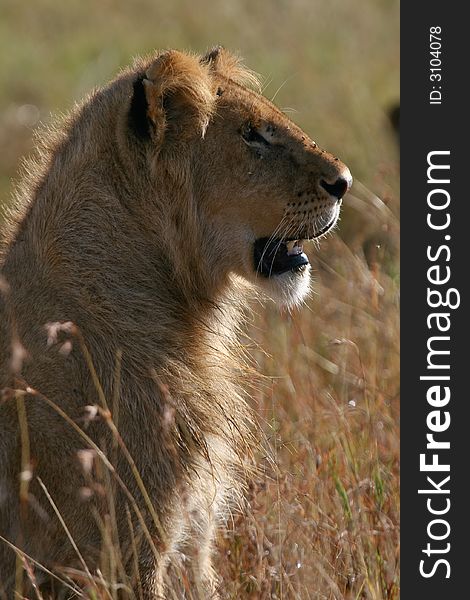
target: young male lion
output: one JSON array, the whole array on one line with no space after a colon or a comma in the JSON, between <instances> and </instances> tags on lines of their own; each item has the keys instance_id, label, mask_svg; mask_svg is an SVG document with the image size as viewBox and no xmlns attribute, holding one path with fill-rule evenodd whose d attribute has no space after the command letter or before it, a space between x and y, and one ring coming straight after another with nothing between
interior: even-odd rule
<instances>
[{"instance_id":1,"label":"young male lion","mask_svg":"<svg viewBox=\"0 0 470 600\"><path fill-rule=\"evenodd\" d=\"M190 588L193 597L216 597L218 583L211 566L211 547L215 529L240 491L241 472L250 444L250 414L238 385L237 329L248 288L255 285L286 307L301 302L307 292L310 266L301 241L319 237L333 227L352 177L343 163L320 148L268 100L252 89L256 78L231 55L219 47L202 58L171 50L139 61L104 88L96 91L57 128L45 135L37 158L28 164L9 232L5 236L1 275L0 326L0 522L0 589L8 599L17 590L28 596L34 584L53 597L66 597L75 587L90 590L104 580L115 582L122 597L166 598L169 576Z\"/></svg>"}]
</instances>

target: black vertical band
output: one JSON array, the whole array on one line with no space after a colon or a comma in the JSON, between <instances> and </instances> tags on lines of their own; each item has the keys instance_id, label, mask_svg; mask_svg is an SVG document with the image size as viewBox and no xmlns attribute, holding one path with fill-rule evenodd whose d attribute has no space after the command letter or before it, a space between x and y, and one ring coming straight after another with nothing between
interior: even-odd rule
<instances>
[{"instance_id":1,"label":"black vertical band","mask_svg":"<svg viewBox=\"0 0 470 600\"><path fill-rule=\"evenodd\" d=\"M463 84L467 70L468 51L465 18L457 10L457 4L432 0L424 3L403 2L401 6L401 116L402 322L402 391L401 434L402 478L402 600L457 598L467 597L469 519L470 451L469 333L469 229L468 192L464 179L468 171L466 143L469 128L466 94Z\"/></svg>"}]
</instances>

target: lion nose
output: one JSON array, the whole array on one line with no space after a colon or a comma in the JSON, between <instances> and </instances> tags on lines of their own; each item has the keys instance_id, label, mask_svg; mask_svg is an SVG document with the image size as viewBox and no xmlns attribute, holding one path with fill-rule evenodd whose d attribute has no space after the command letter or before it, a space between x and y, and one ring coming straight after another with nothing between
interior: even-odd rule
<instances>
[{"instance_id":1,"label":"lion nose","mask_svg":"<svg viewBox=\"0 0 470 600\"><path fill-rule=\"evenodd\" d=\"M335 197L340 201L352 185L352 178L349 172L342 174L335 182L331 184L324 180L321 180L320 185L326 190L328 194Z\"/></svg>"}]
</instances>

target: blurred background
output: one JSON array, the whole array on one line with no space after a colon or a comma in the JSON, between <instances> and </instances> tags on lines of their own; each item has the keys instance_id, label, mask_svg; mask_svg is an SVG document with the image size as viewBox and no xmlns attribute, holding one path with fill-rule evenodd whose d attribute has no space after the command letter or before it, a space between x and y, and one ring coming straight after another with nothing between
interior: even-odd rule
<instances>
[{"instance_id":1,"label":"blurred background","mask_svg":"<svg viewBox=\"0 0 470 600\"><path fill-rule=\"evenodd\" d=\"M273 307L256 307L246 341L265 381L252 394L269 452L259 452L260 473L249 489L249 513L235 515L218 543L217 568L222 577L222 598L378 599L399 597L398 566L398 464L399 456L398 205L399 175L397 138L389 117L399 98L399 0L257 0L171 0L66 0L37 0L33 3L0 0L0 208L7 207L20 160L31 151L33 128L71 106L94 87L105 83L135 56L158 49L175 48L201 52L218 43L242 55L247 65L263 76L264 92L320 145L341 158L350 167L356 182L346 198L339 228L325 240L308 248L315 284L308 306L291 314L281 314Z\"/></svg>"}]
</instances>

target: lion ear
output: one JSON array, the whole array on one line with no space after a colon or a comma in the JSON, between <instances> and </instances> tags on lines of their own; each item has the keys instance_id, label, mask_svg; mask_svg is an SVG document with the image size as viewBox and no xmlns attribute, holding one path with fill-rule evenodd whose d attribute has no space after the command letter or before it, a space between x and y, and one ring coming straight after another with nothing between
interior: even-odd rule
<instances>
[{"instance_id":1,"label":"lion ear","mask_svg":"<svg viewBox=\"0 0 470 600\"><path fill-rule=\"evenodd\" d=\"M214 111L216 98L215 85L211 77L210 70L195 57L176 51L167 51L157 57L147 70L142 82L146 101L147 118L151 124L152 136L157 143L174 140L184 142L197 135L204 135L209 121Z\"/></svg>"},{"instance_id":2,"label":"lion ear","mask_svg":"<svg viewBox=\"0 0 470 600\"><path fill-rule=\"evenodd\" d=\"M209 50L201 59L201 63L209 66L215 72L241 85L248 86L260 92L260 85L259 76L253 71L244 66L241 58L228 51L222 46L218 45Z\"/></svg>"},{"instance_id":3,"label":"lion ear","mask_svg":"<svg viewBox=\"0 0 470 600\"><path fill-rule=\"evenodd\" d=\"M222 45L217 45L208 50L204 56L201 57L200 61L201 63L209 65L217 71L217 65L219 65L222 58L224 54L228 53Z\"/></svg>"}]
</instances>

